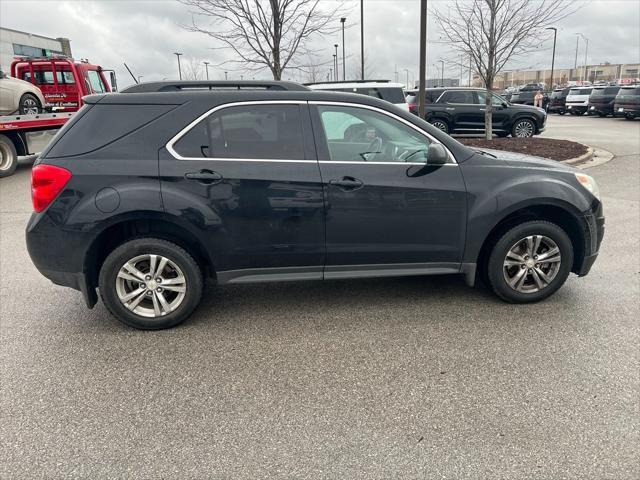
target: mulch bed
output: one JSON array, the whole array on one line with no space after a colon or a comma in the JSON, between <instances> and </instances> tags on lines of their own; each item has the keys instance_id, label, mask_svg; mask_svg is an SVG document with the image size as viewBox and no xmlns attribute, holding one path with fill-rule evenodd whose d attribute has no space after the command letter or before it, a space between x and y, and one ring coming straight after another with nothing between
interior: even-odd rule
<instances>
[{"instance_id":1,"label":"mulch bed","mask_svg":"<svg viewBox=\"0 0 640 480\"><path fill-rule=\"evenodd\" d=\"M532 137L534 138L495 138L489 141L482 138L457 138L457 140L466 145L472 147L508 151L546 158L559 161L571 159L585 154L588 150L586 146L578 143L565 140L550 139L546 138Z\"/></svg>"}]
</instances>

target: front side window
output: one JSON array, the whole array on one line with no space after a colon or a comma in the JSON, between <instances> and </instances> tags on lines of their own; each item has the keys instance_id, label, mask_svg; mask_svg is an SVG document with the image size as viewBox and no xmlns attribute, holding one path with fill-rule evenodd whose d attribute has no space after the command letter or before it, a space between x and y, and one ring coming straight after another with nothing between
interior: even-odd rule
<instances>
[{"instance_id":1,"label":"front side window","mask_svg":"<svg viewBox=\"0 0 640 480\"><path fill-rule=\"evenodd\" d=\"M304 147L299 105L248 105L224 108L213 113L198 123L176 142L173 148L181 156L191 158L254 159L304 160Z\"/></svg>"},{"instance_id":2,"label":"front side window","mask_svg":"<svg viewBox=\"0 0 640 480\"><path fill-rule=\"evenodd\" d=\"M103 93L107 92L106 86L104 84L101 77L97 71L93 70L88 70L87 74L91 88L94 93Z\"/></svg>"},{"instance_id":3,"label":"front side window","mask_svg":"<svg viewBox=\"0 0 640 480\"><path fill-rule=\"evenodd\" d=\"M321 123L325 132L330 161L359 162L400 162L421 163L426 162L430 142L428 138L407 125L387 115L367 109L355 107L335 106L324 106L318 106Z\"/></svg>"},{"instance_id":4,"label":"front side window","mask_svg":"<svg viewBox=\"0 0 640 480\"><path fill-rule=\"evenodd\" d=\"M501 106L507 101L497 95L493 94L491 94L491 98L492 106ZM479 101L475 102L481 105L486 105L486 92L477 92L477 96L478 100Z\"/></svg>"}]
</instances>

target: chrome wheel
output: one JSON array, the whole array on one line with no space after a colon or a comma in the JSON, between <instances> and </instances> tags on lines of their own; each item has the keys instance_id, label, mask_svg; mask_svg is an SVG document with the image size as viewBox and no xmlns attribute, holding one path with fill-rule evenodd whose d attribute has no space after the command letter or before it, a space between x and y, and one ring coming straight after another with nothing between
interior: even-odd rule
<instances>
[{"instance_id":1,"label":"chrome wheel","mask_svg":"<svg viewBox=\"0 0 640 480\"><path fill-rule=\"evenodd\" d=\"M547 287L555 278L560 270L561 262L561 256L560 249L554 241L547 236L534 235L523 238L510 248L503 262L503 273L505 281L514 290L521 293L535 293Z\"/></svg>"},{"instance_id":2,"label":"chrome wheel","mask_svg":"<svg viewBox=\"0 0 640 480\"><path fill-rule=\"evenodd\" d=\"M529 121L520 121L515 125L514 130L514 136L518 138L528 138L534 136L534 128L533 124Z\"/></svg>"},{"instance_id":3,"label":"chrome wheel","mask_svg":"<svg viewBox=\"0 0 640 480\"><path fill-rule=\"evenodd\" d=\"M23 100L21 109L24 115L37 115L38 113L38 105L37 101L33 98L32 97L28 97Z\"/></svg>"},{"instance_id":4,"label":"chrome wheel","mask_svg":"<svg viewBox=\"0 0 640 480\"><path fill-rule=\"evenodd\" d=\"M181 270L174 262L163 256L150 254L133 257L120 268L116 280L116 292L120 301L127 309L140 316L152 318L164 316L176 310L182 303L185 297L187 285L185 276Z\"/></svg>"},{"instance_id":5,"label":"chrome wheel","mask_svg":"<svg viewBox=\"0 0 640 480\"><path fill-rule=\"evenodd\" d=\"M444 133L448 133L448 126L444 121L436 120L434 121L432 121L431 124L438 129L444 132Z\"/></svg>"},{"instance_id":6,"label":"chrome wheel","mask_svg":"<svg viewBox=\"0 0 640 480\"><path fill-rule=\"evenodd\" d=\"M8 170L12 163L12 155L10 151L8 146L0 142L0 170Z\"/></svg>"}]
</instances>

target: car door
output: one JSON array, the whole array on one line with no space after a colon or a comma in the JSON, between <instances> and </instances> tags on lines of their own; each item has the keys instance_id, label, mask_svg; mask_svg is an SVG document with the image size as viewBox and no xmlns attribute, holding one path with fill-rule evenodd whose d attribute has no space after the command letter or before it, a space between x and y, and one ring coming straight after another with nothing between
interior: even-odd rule
<instances>
[{"instance_id":1,"label":"car door","mask_svg":"<svg viewBox=\"0 0 640 480\"><path fill-rule=\"evenodd\" d=\"M277 101L273 102L240 102L216 107L172 139L160 153L160 172L163 203L166 211L185 222L189 228L201 236L212 256L218 280L223 283L248 281L267 276L284 279L321 279L325 255L323 191L312 136L308 108L305 102Z\"/></svg>"},{"instance_id":2,"label":"car door","mask_svg":"<svg viewBox=\"0 0 640 480\"><path fill-rule=\"evenodd\" d=\"M466 220L466 193L460 170L454 160L445 165L428 166L426 162L430 143L436 141L405 119L379 108L362 105L311 102L311 110L320 167L324 187L326 216L325 230L327 252L325 278L411 274L439 271L443 273L457 271L461 260Z\"/></svg>"},{"instance_id":3,"label":"car door","mask_svg":"<svg viewBox=\"0 0 640 480\"><path fill-rule=\"evenodd\" d=\"M492 129L502 131L507 129L509 114L508 107L503 106L508 103L502 98L497 95L491 93L492 109ZM484 114L486 110L486 92L478 91L475 94L476 101L482 112L482 116L480 128L484 131L485 127L485 123Z\"/></svg>"},{"instance_id":4,"label":"car door","mask_svg":"<svg viewBox=\"0 0 640 480\"><path fill-rule=\"evenodd\" d=\"M483 127L484 110L481 111L476 99L472 90L450 90L445 92L437 103L444 104L445 109L453 120L453 125L450 125L451 130L477 130ZM479 120L482 116L482 122Z\"/></svg>"}]
</instances>

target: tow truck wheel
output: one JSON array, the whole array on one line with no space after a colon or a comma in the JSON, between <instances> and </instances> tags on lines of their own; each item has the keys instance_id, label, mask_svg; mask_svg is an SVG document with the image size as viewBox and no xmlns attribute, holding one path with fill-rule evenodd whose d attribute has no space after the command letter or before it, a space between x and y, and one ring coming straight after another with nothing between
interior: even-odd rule
<instances>
[{"instance_id":1,"label":"tow truck wheel","mask_svg":"<svg viewBox=\"0 0 640 480\"><path fill-rule=\"evenodd\" d=\"M6 177L11 175L15 172L18 162L17 152L13 143L9 138L4 135L0 135L0 178Z\"/></svg>"},{"instance_id":2,"label":"tow truck wheel","mask_svg":"<svg viewBox=\"0 0 640 480\"><path fill-rule=\"evenodd\" d=\"M39 100L33 95L29 93L25 93L20 99L19 106L19 113L22 115L37 115L41 110L41 106Z\"/></svg>"}]
</instances>

